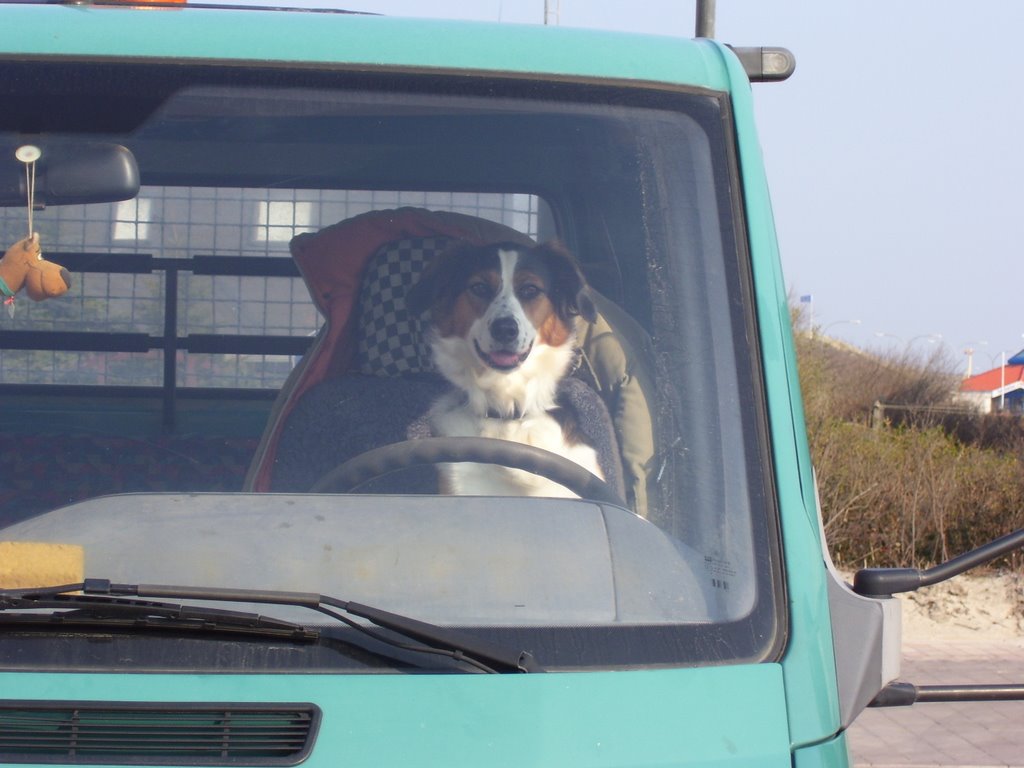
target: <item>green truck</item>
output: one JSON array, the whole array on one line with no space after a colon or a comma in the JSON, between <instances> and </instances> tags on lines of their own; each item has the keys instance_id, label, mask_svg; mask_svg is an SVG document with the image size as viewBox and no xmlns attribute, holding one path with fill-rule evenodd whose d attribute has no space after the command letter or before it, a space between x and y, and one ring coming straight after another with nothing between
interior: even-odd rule
<instances>
[{"instance_id":1,"label":"green truck","mask_svg":"<svg viewBox=\"0 0 1024 768\"><path fill-rule=\"evenodd\" d=\"M405 766L848 765L846 729L865 707L945 695L899 683L899 609L891 594L950 573L863 572L852 589L837 577L825 551L801 407L787 300L752 107L751 81L785 78L794 62L784 49L734 49L715 41L526 26L401 19L321 10L65 2L0 2L0 222L4 307L0 318L0 762L6 765ZM512 440L432 434L424 416L450 386L432 363L429 322L404 301L429 264L463 244L484 248L556 241L576 258L594 310L571 318L577 345L567 379L591 404L559 403L601 434L610 469L597 476L562 456ZM438 474L467 463L546 476L567 493L540 496L443 493Z\"/></svg>"}]
</instances>

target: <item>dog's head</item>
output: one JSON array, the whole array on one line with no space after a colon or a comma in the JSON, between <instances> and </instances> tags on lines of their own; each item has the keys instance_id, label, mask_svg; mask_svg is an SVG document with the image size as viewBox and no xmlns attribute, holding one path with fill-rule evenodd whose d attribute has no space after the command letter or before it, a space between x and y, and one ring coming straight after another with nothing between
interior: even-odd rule
<instances>
[{"instance_id":1,"label":"dog's head","mask_svg":"<svg viewBox=\"0 0 1024 768\"><path fill-rule=\"evenodd\" d=\"M596 311L585 280L575 260L565 247L554 241L532 247L511 243L482 246L460 245L438 256L427 268L406 299L408 307L417 315L429 310L432 331L438 338L464 340L476 364L498 372L512 372L521 368L538 347L570 347L575 339L576 317L594 322Z\"/></svg>"}]
</instances>

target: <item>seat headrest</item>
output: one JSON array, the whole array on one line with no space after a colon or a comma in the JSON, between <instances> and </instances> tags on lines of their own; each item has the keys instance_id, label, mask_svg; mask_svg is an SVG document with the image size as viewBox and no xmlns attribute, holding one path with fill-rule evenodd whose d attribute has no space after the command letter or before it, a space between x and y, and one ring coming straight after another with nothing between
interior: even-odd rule
<instances>
[{"instance_id":1,"label":"seat headrest","mask_svg":"<svg viewBox=\"0 0 1024 768\"><path fill-rule=\"evenodd\" d=\"M363 374L390 377L433 371L430 349L423 337L422 320L407 309L405 298L429 262L451 242L451 238L437 237L405 238L385 244L369 259L360 285L355 312L357 345L354 363L354 369Z\"/></svg>"}]
</instances>

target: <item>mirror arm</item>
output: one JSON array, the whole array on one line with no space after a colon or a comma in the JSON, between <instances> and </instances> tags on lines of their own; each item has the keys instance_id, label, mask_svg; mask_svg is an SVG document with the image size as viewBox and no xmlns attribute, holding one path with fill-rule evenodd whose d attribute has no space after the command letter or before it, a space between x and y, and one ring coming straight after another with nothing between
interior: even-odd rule
<instances>
[{"instance_id":1,"label":"mirror arm","mask_svg":"<svg viewBox=\"0 0 1024 768\"><path fill-rule=\"evenodd\" d=\"M1010 552L1024 547L1024 529L1020 529L929 569L899 568L863 568L854 575L853 592L866 597L890 597L894 594L914 591L921 587L933 585L952 578L978 566L986 564Z\"/></svg>"},{"instance_id":2,"label":"mirror arm","mask_svg":"<svg viewBox=\"0 0 1024 768\"><path fill-rule=\"evenodd\" d=\"M893 707L908 706L919 703L993 702L998 701L1024 701L1024 684L978 685L973 684L955 685L929 685L919 686L904 682L894 682L885 687L868 706L873 707Z\"/></svg>"}]
</instances>

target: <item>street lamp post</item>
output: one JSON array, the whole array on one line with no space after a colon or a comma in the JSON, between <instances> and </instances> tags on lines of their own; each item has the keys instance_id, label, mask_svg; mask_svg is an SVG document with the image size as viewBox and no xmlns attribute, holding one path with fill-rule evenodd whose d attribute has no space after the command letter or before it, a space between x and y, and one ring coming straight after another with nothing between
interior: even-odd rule
<instances>
[{"instance_id":1,"label":"street lamp post","mask_svg":"<svg viewBox=\"0 0 1024 768\"><path fill-rule=\"evenodd\" d=\"M845 320L840 320L832 322L823 327L820 332L822 336L826 336L826 331L830 328L837 325L844 324L860 325L862 321L859 319L849 319Z\"/></svg>"},{"instance_id":2,"label":"street lamp post","mask_svg":"<svg viewBox=\"0 0 1024 768\"><path fill-rule=\"evenodd\" d=\"M984 340L969 341L963 351L967 358L967 366L965 378L970 378L973 374L973 358L975 351L974 345L983 346L987 346L988 342Z\"/></svg>"},{"instance_id":3,"label":"street lamp post","mask_svg":"<svg viewBox=\"0 0 1024 768\"><path fill-rule=\"evenodd\" d=\"M942 333L937 333L923 334L912 337L906 341L898 335L883 331L876 331L874 335L880 338L887 337L897 340L902 346L905 355L909 355L912 345L917 341L924 339L931 343L937 343L943 339Z\"/></svg>"},{"instance_id":4,"label":"street lamp post","mask_svg":"<svg viewBox=\"0 0 1024 768\"><path fill-rule=\"evenodd\" d=\"M875 337L884 338L891 338L897 340L901 345L905 345L903 338L895 334L883 331L878 331L874 332Z\"/></svg>"},{"instance_id":5,"label":"street lamp post","mask_svg":"<svg viewBox=\"0 0 1024 768\"><path fill-rule=\"evenodd\" d=\"M943 339L942 333L932 333L930 334L924 334L913 337L906 344L908 351L914 342L921 339L925 339L930 343L937 343Z\"/></svg>"}]
</instances>

